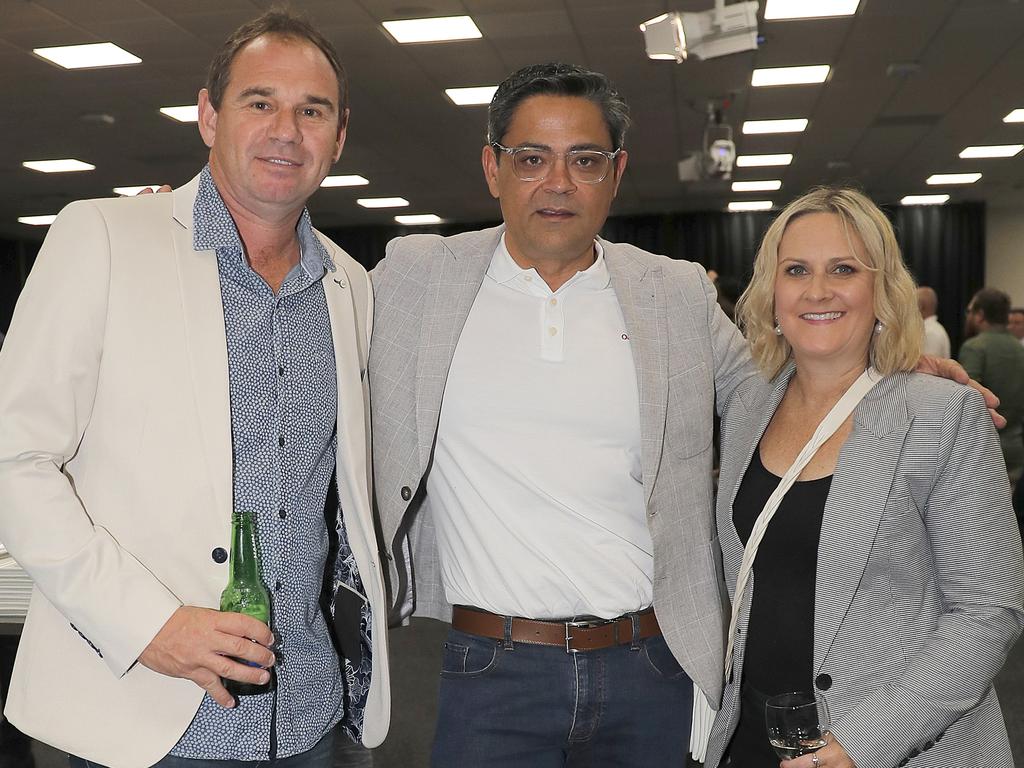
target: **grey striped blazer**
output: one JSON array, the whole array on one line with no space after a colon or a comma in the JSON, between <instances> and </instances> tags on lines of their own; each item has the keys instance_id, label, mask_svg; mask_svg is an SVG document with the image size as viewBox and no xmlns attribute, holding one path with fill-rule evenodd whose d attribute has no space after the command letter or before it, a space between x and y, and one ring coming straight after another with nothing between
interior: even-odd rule
<instances>
[{"instance_id":1,"label":"grey striped blazer","mask_svg":"<svg viewBox=\"0 0 1024 768\"><path fill-rule=\"evenodd\" d=\"M650 254L632 246L602 241L606 263L630 339L640 397L641 459L648 519L654 546L654 605L668 645L691 678L717 703L722 691L724 589L720 580L720 553L714 533L711 480L714 392L727 399L740 381L755 376L745 341L717 306L715 292L699 265ZM403 619L412 609L418 615L449 621L451 608L442 588L431 506L423 481L430 465L447 373L459 338L503 229L499 227L445 238L414 234L391 242L385 259L373 270L375 317L369 362L375 486L394 599Z\"/></svg>"},{"instance_id":2,"label":"grey striped blazer","mask_svg":"<svg viewBox=\"0 0 1024 768\"><path fill-rule=\"evenodd\" d=\"M859 768L984 766L1002 768L1013 765L1006 729L992 683L1024 625L1024 563L997 434L980 396L972 390L934 377L902 373L888 376L871 391L855 411L852 431L841 451L826 504L820 537L816 581L813 672L806 689L832 681L825 694L834 733ZM740 386L725 410L717 519L727 583L732 596L743 550L733 523L732 503L755 448L784 394L794 366L791 362L771 384L755 379ZM732 675L713 728L707 765L716 768L738 721L739 694L751 597L756 594L756 562L753 579L742 604Z\"/></svg>"}]
</instances>

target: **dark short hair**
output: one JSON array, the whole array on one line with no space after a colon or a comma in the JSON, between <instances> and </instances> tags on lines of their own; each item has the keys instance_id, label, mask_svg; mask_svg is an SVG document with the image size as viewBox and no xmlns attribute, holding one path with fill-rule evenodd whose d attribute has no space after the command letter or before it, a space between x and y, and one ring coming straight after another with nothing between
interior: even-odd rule
<instances>
[{"instance_id":1,"label":"dark short hair","mask_svg":"<svg viewBox=\"0 0 1024 768\"><path fill-rule=\"evenodd\" d=\"M520 103L533 96L546 95L577 97L588 99L600 107L615 150L624 146L626 132L630 122L628 105L612 86L606 76L575 65L559 63L549 63L528 66L513 73L499 85L491 101L488 112L488 143L502 141Z\"/></svg>"},{"instance_id":2,"label":"dark short hair","mask_svg":"<svg viewBox=\"0 0 1024 768\"><path fill-rule=\"evenodd\" d=\"M229 82L233 61L244 46L265 35L310 43L322 52L336 75L338 86L338 111L340 124L344 125L346 110L348 106L348 83L346 74L335 49L331 42L313 27L309 20L283 8L275 8L242 25L227 39L211 62L208 73L206 86L212 106L218 111Z\"/></svg>"},{"instance_id":3,"label":"dark short hair","mask_svg":"<svg viewBox=\"0 0 1024 768\"><path fill-rule=\"evenodd\" d=\"M975 311L981 311L988 323L995 325L1007 325L1011 302L1009 297L1005 292L992 288L984 288L975 293L970 303L970 307Z\"/></svg>"}]
</instances>

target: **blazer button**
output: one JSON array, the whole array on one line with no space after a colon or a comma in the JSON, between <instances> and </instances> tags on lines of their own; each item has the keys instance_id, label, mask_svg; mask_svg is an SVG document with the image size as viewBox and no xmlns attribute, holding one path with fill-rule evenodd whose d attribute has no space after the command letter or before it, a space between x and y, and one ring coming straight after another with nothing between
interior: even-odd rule
<instances>
[{"instance_id":1,"label":"blazer button","mask_svg":"<svg viewBox=\"0 0 1024 768\"><path fill-rule=\"evenodd\" d=\"M220 547L218 547L213 550L211 554L212 558L216 563L221 564L225 562L228 558L228 555L225 549Z\"/></svg>"},{"instance_id":2,"label":"blazer button","mask_svg":"<svg viewBox=\"0 0 1024 768\"><path fill-rule=\"evenodd\" d=\"M818 689L822 691L828 690L831 688L833 681L830 675L826 674L819 674L815 679L815 684Z\"/></svg>"},{"instance_id":3,"label":"blazer button","mask_svg":"<svg viewBox=\"0 0 1024 768\"><path fill-rule=\"evenodd\" d=\"M403 486L400 492L401 498L405 501L410 501L412 494L411 490L409 486Z\"/></svg>"}]
</instances>

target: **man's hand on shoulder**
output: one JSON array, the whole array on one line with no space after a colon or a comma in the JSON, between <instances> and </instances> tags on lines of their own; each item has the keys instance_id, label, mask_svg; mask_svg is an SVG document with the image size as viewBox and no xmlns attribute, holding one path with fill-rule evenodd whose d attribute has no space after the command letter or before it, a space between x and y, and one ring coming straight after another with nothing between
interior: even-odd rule
<instances>
[{"instance_id":1,"label":"man's hand on shoulder","mask_svg":"<svg viewBox=\"0 0 1024 768\"><path fill-rule=\"evenodd\" d=\"M927 374L952 380L958 383L972 387L980 393L984 399L996 428L1001 429L1006 426L1007 422L995 409L999 406L1000 400L993 392L970 377L962 365L955 360L925 355L919 361L916 372Z\"/></svg>"},{"instance_id":2,"label":"man's hand on shoulder","mask_svg":"<svg viewBox=\"0 0 1024 768\"><path fill-rule=\"evenodd\" d=\"M154 671L168 676L190 679L206 691L222 707L232 707L235 701L221 683L221 678L263 685L269 678L268 668L275 663L274 654L268 649L274 642L273 632L262 622L239 613L221 612L205 608L182 606L176 610L139 657L141 663ZM260 667L251 667L233 660L240 659L256 663Z\"/></svg>"}]
</instances>

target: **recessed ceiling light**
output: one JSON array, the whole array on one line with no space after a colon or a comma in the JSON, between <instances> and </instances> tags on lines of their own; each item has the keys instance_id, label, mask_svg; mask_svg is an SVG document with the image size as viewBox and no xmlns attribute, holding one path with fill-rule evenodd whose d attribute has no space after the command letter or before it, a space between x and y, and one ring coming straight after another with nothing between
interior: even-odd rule
<instances>
[{"instance_id":1,"label":"recessed ceiling light","mask_svg":"<svg viewBox=\"0 0 1024 768\"><path fill-rule=\"evenodd\" d=\"M732 191L738 192L776 191L780 189L782 185L781 180L762 180L760 181L734 181L731 187Z\"/></svg>"},{"instance_id":2,"label":"recessed ceiling light","mask_svg":"<svg viewBox=\"0 0 1024 768\"><path fill-rule=\"evenodd\" d=\"M357 199L357 203L363 207L372 209L381 208L403 207L409 205L409 201L400 197L382 197L380 198L363 198Z\"/></svg>"},{"instance_id":3,"label":"recessed ceiling light","mask_svg":"<svg viewBox=\"0 0 1024 768\"><path fill-rule=\"evenodd\" d=\"M764 15L765 20L775 20L848 16L855 14L859 5L860 0L767 0Z\"/></svg>"},{"instance_id":4,"label":"recessed ceiling light","mask_svg":"<svg viewBox=\"0 0 1024 768\"><path fill-rule=\"evenodd\" d=\"M773 201L763 200L757 201L733 201L728 204L728 211L732 212L755 211L771 210L773 206Z\"/></svg>"},{"instance_id":5,"label":"recessed ceiling light","mask_svg":"<svg viewBox=\"0 0 1024 768\"><path fill-rule=\"evenodd\" d=\"M143 190L149 189L155 192L160 185L156 184L152 184L150 185L114 187L113 190L116 194L123 196L136 196Z\"/></svg>"},{"instance_id":6,"label":"recessed ceiling light","mask_svg":"<svg viewBox=\"0 0 1024 768\"><path fill-rule=\"evenodd\" d=\"M830 73L830 65L812 65L808 66L783 67L755 69L752 74L751 85L756 87L807 84L823 83Z\"/></svg>"},{"instance_id":7,"label":"recessed ceiling light","mask_svg":"<svg viewBox=\"0 0 1024 768\"><path fill-rule=\"evenodd\" d=\"M982 173L950 173L948 174L934 174L926 179L926 183L930 185L969 184L975 183L982 177Z\"/></svg>"},{"instance_id":8,"label":"recessed ceiling light","mask_svg":"<svg viewBox=\"0 0 1024 768\"><path fill-rule=\"evenodd\" d=\"M28 225L35 226L47 226L53 223L56 218L56 214L51 215L42 215L18 217L18 222Z\"/></svg>"},{"instance_id":9,"label":"recessed ceiling light","mask_svg":"<svg viewBox=\"0 0 1024 768\"><path fill-rule=\"evenodd\" d=\"M1024 145L1020 144L1013 144L1011 145L997 145L971 146L967 147L960 153L959 157L965 159L990 158L1005 158L1012 157L1024 150Z\"/></svg>"},{"instance_id":10,"label":"recessed ceiling light","mask_svg":"<svg viewBox=\"0 0 1024 768\"><path fill-rule=\"evenodd\" d=\"M902 205L938 205L946 203L950 199L950 195L946 194L938 194L934 195L910 195L903 197L900 201Z\"/></svg>"},{"instance_id":11,"label":"recessed ceiling light","mask_svg":"<svg viewBox=\"0 0 1024 768\"><path fill-rule=\"evenodd\" d=\"M109 42L90 44L40 48L32 49L35 54L66 69L96 68L129 65L141 63L141 59L116 45Z\"/></svg>"},{"instance_id":12,"label":"recessed ceiling light","mask_svg":"<svg viewBox=\"0 0 1024 768\"><path fill-rule=\"evenodd\" d=\"M96 166L74 159L54 159L56 160L26 161L21 164L25 167L37 171L45 173L77 172L94 170Z\"/></svg>"},{"instance_id":13,"label":"recessed ceiling light","mask_svg":"<svg viewBox=\"0 0 1024 768\"><path fill-rule=\"evenodd\" d=\"M438 216L434 214L417 214L415 215L399 215L395 217L395 221L400 224L407 225L421 225L442 223L442 219Z\"/></svg>"},{"instance_id":14,"label":"recessed ceiling light","mask_svg":"<svg viewBox=\"0 0 1024 768\"><path fill-rule=\"evenodd\" d=\"M783 166L791 164L793 158L792 154L785 153L777 154L741 155L737 157L736 162L737 167L760 167Z\"/></svg>"},{"instance_id":15,"label":"recessed ceiling light","mask_svg":"<svg viewBox=\"0 0 1024 768\"><path fill-rule=\"evenodd\" d=\"M361 186L368 185L369 181L365 177L358 175L336 175L334 176L328 176L321 182L320 186L325 188L342 187Z\"/></svg>"},{"instance_id":16,"label":"recessed ceiling light","mask_svg":"<svg viewBox=\"0 0 1024 768\"><path fill-rule=\"evenodd\" d=\"M1011 123L1024 122L1024 108L1018 108L1010 112L1007 116L1003 118L1003 122Z\"/></svg>"},{"instance_id":17,"label":"recessed ceiling light","mask_svg":"<svg viewBox=\"0 0 1024 768\"><path fill-rule=\"evenodd\" d=\"M482 34L470 16L457 16L384 21L382 27L399 43L413 43L440 42L481 38Z\"/></svg>"},{"instance_id":18,"label":"recessed ceiling light","mask_svg":"<svg viewBox=\"0 0 1024 768\"><path fill-rule=\"evenodd\" d=\"M180 106L175 106L161 107L159 111L166 116L183 123L198 122L198 105L184 105Z\"/></svg>"},{"instance_id":19,"label":"recessed ceiling light","mask_svg":"<svg viewBox=\"0 0 1024 768\"><path fill-rule=\"evenodd\" d=\"M460 106L483 105L489 105L498 86L482 86L480 87L475 87L453 88L445 89L446 94L453 103Z\"/></svg>"},{"instance_id":20,"label":"recessed ceiling light","mask_svg":"<svg viewBox=\"0 0 1024 768\"><path fill-rule=\"evenodd\" d=\"M762 134L802 132L807 128L808 120L804 118L798 119L784 119L749 121L743 122L742 131L745 134Z\"/></svg>"}]
</instances>

